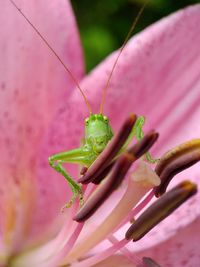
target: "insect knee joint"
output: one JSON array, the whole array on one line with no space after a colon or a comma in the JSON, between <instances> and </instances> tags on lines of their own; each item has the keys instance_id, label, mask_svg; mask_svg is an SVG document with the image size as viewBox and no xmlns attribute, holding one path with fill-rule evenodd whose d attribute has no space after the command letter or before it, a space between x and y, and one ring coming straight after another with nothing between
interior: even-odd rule
<instances>
[{"instance_id":1,"label":"insect knee joint","mask_svg":"<svg viewBox=\"0 0 200 267\"><path fill-rule=\"evenodd\" d=\"M55 167L56 166L55 161L51 158L53 157L49 157L48 160L49 164L51 167Z\"/></svg>"}]
</instances>

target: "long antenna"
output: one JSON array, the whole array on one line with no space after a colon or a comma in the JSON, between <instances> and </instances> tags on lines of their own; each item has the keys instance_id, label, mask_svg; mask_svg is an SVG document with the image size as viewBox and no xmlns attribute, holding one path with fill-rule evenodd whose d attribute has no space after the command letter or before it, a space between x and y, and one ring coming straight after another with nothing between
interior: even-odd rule
<instances>
[{"instance_id":1,"label":"long antenna","mask_svg":"<svg viewBox=\"0 0 200 267\"><path fill-rule=\"evenodd\" d=\"M125 47L130 37L136 26L138 21L142 14L144 10L146 5L147 5L148 1L146 1L142 6L139 11L136 17L133 22L131 27L127 35L123 44L120 49L116 59L114 63L110 73L107 81L105 86L103 90L102 98L100 106L100 112L102 115L103 111L103 106L105 102L106 95L108 90L113 73L118 62L119 58Z\"/></svg>"},{"instance_id":2,"label":"long antenna","mask_svg":"<svg viewBox=\"0 0 200 267\"><path fill-rule=\"evenodd\" d=\"M56 52L50 45L47 41L33 24L28 18L21 10L13 0L9 0L10 2L24 18L33 29L44 42L46 45L58 60L62 65L67 73L68 73L75 84L79 90L84 99L85 102L88 108L90 113L92 113L92 109L90 104L82 90L79 85L77 80L76 79L73 75L72 73L59 56Z\"/></svg>"}]
</instances>

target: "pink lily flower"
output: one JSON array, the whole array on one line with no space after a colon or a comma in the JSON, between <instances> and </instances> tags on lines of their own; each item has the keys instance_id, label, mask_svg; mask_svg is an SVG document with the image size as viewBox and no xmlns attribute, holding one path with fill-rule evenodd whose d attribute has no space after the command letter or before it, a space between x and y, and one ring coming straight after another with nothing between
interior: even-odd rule
<instances>
[{"instance_id":1,"label":"pink lily flower","mask_svg":"<svg viewBox=\"0 0 200 267\"><path fill-rule=\"evenodd\" d=\"M84 120L88 115L88 110L80 93L55 57L9 1L4 1L1 6L1 15L0 19L1 31L0 43L1 63L0 89L1 93L0 132L1 155L0 234L0 267L49 267L64 266L85 267L118 266L122 267L141 266L141 258L145 256L150 257L163 266L178 266L197 267L200 261L199 242L200 209L198 204L200 196L197 194L151 231L142 239L134 243L124 239L130 224L125 224L117 231L116 217L122 222L125 217L134 214L134 206L150 189L158 184L159 177L150 168L143 165L127 175L125 182L106 201L88 221L79 223L73 220L78 207L77 203L63 214L59 210L71 195L65 180L48 166L48 157L53 154L78 147L84 134ZM108 116L115 131L119 129L124 119L131 112L147 116L145 131L156 129L160 134L160 138L152 150L154 155L158 157L168 150L185 141L199 137L200 91L200 45L200 30L199 26L200 4L176 13L151 26L130 40L122 54L112 78L104 106L104 114ZM98 113L103 89L117 54L113 53L91 73L85 77L82 52L75 20L69 1L64 0L40 1L29 1L21 0L18 5L45 37L69 68L79 82L91 104L94 113ZM199 185L199 168L198 164L178 175L169 185L173 187L182 180L189 179ZM142 187L142 183L137 184L136 180L142 175L147 172L148 187ZM77 167L67 166L73 177L77 177ZM130 187L138 198L130 201ZM125 205L116 211L114 207L123 201Z\"/></svg>"}]
</instances>

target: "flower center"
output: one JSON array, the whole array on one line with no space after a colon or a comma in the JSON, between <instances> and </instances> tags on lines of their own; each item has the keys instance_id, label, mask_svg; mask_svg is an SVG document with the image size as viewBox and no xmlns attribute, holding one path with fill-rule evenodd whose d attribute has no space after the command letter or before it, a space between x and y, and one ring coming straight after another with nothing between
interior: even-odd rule
<instances>
[{"instance_id":1,"label":"flower center","mask_svg":"<svg viewBox=\"0 0 200 267\"><path fill-rule=\"evenodd\" d=\"M138 267L160 267L153 259L144 257L140 259L126 248L127 243L131 241L135 242L145 237L148 232L157 225L197 192L197 186L189 181L184 181L166 193L167 187L173 177L179 172L191 166L200 160L200 139L189 141L172 149L163 155L158 162L154 171L146 160L148 151L158 138L158 133L151 131L135 144L129 148L124 149L124 144L136 118L132 116L126 120L118 134L113 138L105 149L89 169L86 168L82 170L82 176L78 181L84 184L84 191L85 203L78 211L78 203L75 204L71 211L73 219L69 225L65 225L56 238L44 247L40 247L35 250L17 259L14 263L13 267L38 266L38 261L43 267L68 265L78 267L84 267L93 266L111 256L119 250ZM124 182L131 167L139 158L139 163L131 174L129 172L127 186L124 193L117 203L97 226L93 224L93 216L105 202L120 186ZM96 255L91 256L90 251L96 246L107 239L112 245ZM128 223L132 224L124 233L124 237L119 241L115 234L124 227ZM158 199L141 213L141 212L155 195ZM88 234L81 238L80 237L83 228L89 228ZM41 252L48 251L50 247L51 255L42 256ZM138 217L136 217L139 212L142 214Z\"/></svg>"}]
</instances>

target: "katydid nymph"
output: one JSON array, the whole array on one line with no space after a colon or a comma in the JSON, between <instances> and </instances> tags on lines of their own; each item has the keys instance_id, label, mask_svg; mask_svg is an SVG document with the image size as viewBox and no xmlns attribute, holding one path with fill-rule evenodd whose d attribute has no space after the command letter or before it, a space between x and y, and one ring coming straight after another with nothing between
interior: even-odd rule
<instances>
[{"instance_id":1,"label":"katydid nymph","mask_svg":"<svg viewBox=\"0 0 200 267\"><path fill-rule=\"evenodd\" d=\"M130 36L134 29L137 22L143 11L146 4L143 5L134 21L130 30L119 52L111 70L104 89L103 88L102 102L101 100L100 112L97 114L93 114L92 109L87 99L74 76L55 51L49 44L47 41L30 21L20 8L17 6L13 0L9 0L43 41L57 58L70 76L83 97L89 110L89 117L85 119L85 135L83 144L78 148L56 154L49 157L49 165L53 168L63 176L66 180L71 189L73 195L70 200L64 207L70 207L78 197L80 206L82 206L84 202L83 197L82 185L72 178L65 168L64 169L63 164L68 163L79 164L85 167L85 173L87 170L104 150L107 145L113 136L113 131L110 124L108 117L103 114L103 107L105 100L106 95L112 75L116 66L120 56L125 47ZM142 139L144 135L142 128L145 122L145 118L143 116L139 116L136 121L125 143L117 155L118 156L125 150L134 136L138 140ZM146 154L146 159L151 163L155 163L157 160L152 159L148 151Z\"/></svg>"}]
</instances>

